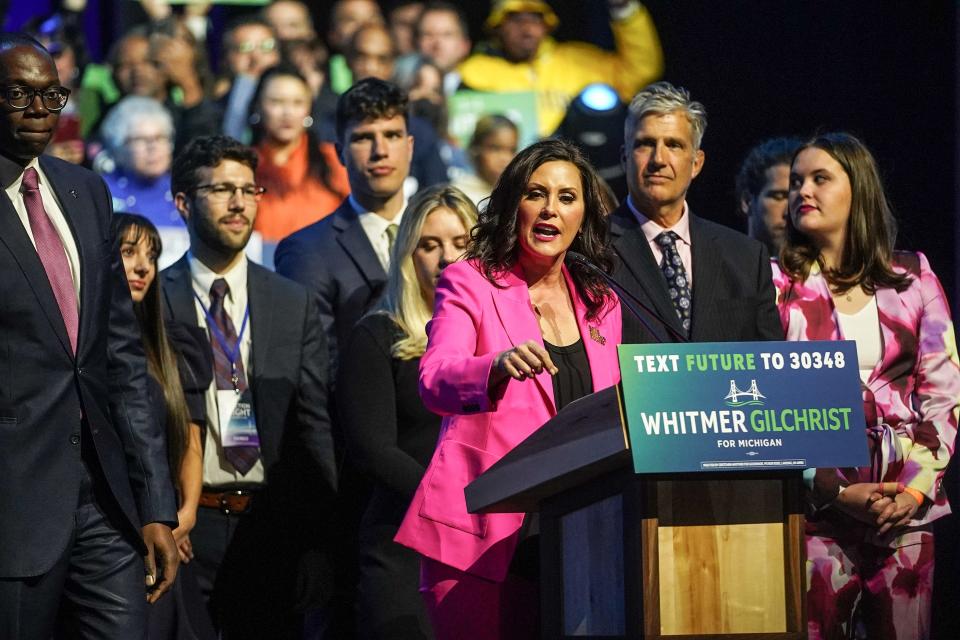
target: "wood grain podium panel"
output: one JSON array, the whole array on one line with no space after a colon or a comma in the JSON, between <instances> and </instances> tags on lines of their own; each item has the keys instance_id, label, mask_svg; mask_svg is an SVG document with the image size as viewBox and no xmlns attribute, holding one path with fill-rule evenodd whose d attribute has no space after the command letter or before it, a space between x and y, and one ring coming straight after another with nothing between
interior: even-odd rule
<instances>
[{"instance_id":1,"label":"wood grain podium panel","mask_svg":"<svg viewBox=\"0 0 960 640\"><path fill-rule=\"evenodd\" d=\"M659 527L659 535L661 635L756 633L786 632L786 610L783 577L783 524L764 524L670 527Z\"/></svg>"},{"instance_id":2,"label":"wood grain podium panel","mask_svg":"<svg viewBox=\"0 0 960 640\"><path fill-rule=\"evenodd\" d=\"M774 480L658 481L656 491L658 573L659 577L660 636L678 636L726 634L783 633L788 630L784 572L786 555L782 484Z\"/></svg>"}]
</instances>

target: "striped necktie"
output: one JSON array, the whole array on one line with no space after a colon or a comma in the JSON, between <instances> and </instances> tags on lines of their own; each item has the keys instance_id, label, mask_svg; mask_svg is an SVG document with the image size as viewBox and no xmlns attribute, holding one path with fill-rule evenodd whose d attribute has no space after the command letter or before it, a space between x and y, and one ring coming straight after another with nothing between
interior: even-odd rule
<instances>
[{"instance_id":1,"label":"striped necktie","mask_svg":"<svg viewBox=\"0 0 960 640\"><path fill-rule=\"evenodd\" d=\"M248 385L239 348L238 337L233 323L225 308L224 303L229 287L225 279L219 278L213 282L210 292L210 305L209 312L217 326L226 345L214 336L211 342L214 359L215 379L218 390L236 390L241 393L247 389ZM245 476L255 464L259 456L259 447L247 446L224 447L224 455L239 473ZM231 363L230 356L225 352L224 346L235 348L235 362ZM221 424L221 432L228 426Z\"/></svg>"}]
</instances>

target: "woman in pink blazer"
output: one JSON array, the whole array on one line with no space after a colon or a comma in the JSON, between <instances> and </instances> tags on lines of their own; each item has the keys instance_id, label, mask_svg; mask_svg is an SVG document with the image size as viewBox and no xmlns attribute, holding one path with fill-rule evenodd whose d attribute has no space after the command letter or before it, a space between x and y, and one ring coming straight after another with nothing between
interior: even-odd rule
<instances>
[{"instance_id":1,"label":"woman in pink blazer","mask_svg":"<svg viewBox=\"0 0 960 640\"><path fill-rule=\"evenodd\" d=\"M931 521L951 512L940 482L954 449L960 393L960 371L949 308L939 282L922 253L893 252L895 226L873 157L860 141L847 134L825 134L804 145L795 155L791 168L787 241L774 274L782 323L788 340L856 340L866 416L866 433L872 459L872 466L856 469L818 469L810 475L810 511L807 522L808 631L810 639L852 637L859 625L872 640L928 638L934 561Z\"/></svg>"},{"instance_id":2,"label":"woman in pink blazer","mask_svg":"<svg viewBox=\"0 0 960 640\"><path fill-rule=\"evenodd\" d=\"M576 264L567 267L564 262L568 249L581 253L607 271L611 265L606 239L606 220L597 176L576 146L554 140L536 143L519 154L504 171L473 234L466 261L444 268L437 287L434 317L428 326L428 345L420 366L420 394L427 408L444 416L438 446L395 540L421 553L421 589L438 639L537 638L538 612L536 565L521 552L513 563L519 541L533 539L523 514L469 514L463 488L571 401L619 382L616 346L620 341L620 305L599 276Z\"/></svg>"}]
</instances>

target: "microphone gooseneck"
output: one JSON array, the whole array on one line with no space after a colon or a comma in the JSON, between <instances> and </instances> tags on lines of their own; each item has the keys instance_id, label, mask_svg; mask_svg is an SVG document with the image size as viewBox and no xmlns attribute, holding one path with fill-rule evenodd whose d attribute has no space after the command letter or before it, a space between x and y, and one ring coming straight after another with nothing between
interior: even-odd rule
<instances>
[{"instance_id":1,"label":"microphone gooseneck","mask_svg":"<svg viewBox=\"0 0 960 640\"><path fill-rule=\"evenodd\" d=\"M659 322L676 341L685 343L691 340L677 331L663 318L654 310L650 308L629 291L615 279L595 265L579 252L567 251L566 256L567 261L579 264L600 275L617 294L621 301L640 322L649 333L662 343L658 332L653 329L645 315L640 313L638 306L649 316Z\"/></svg>"}]
</instances>

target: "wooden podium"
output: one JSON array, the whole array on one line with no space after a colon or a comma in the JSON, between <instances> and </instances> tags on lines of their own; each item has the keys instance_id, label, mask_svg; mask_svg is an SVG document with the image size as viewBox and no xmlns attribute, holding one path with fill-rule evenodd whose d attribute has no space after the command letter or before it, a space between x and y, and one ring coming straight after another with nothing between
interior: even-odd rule
<instances>
[{"instance_id":1,"label":"wooden podium","mask_svg":"<svg viewBox=\"0 0 960 640\"><path fill-rule=\"evenodd\" d=\"M655 476L635 475L615 387L573 402L466 488L467 507L472 512L540 512L543 638L609 638L686 639L690 638L793 639L806 638L801 476L799 471L714 473Z\"/></svg>"}]
</instances>

